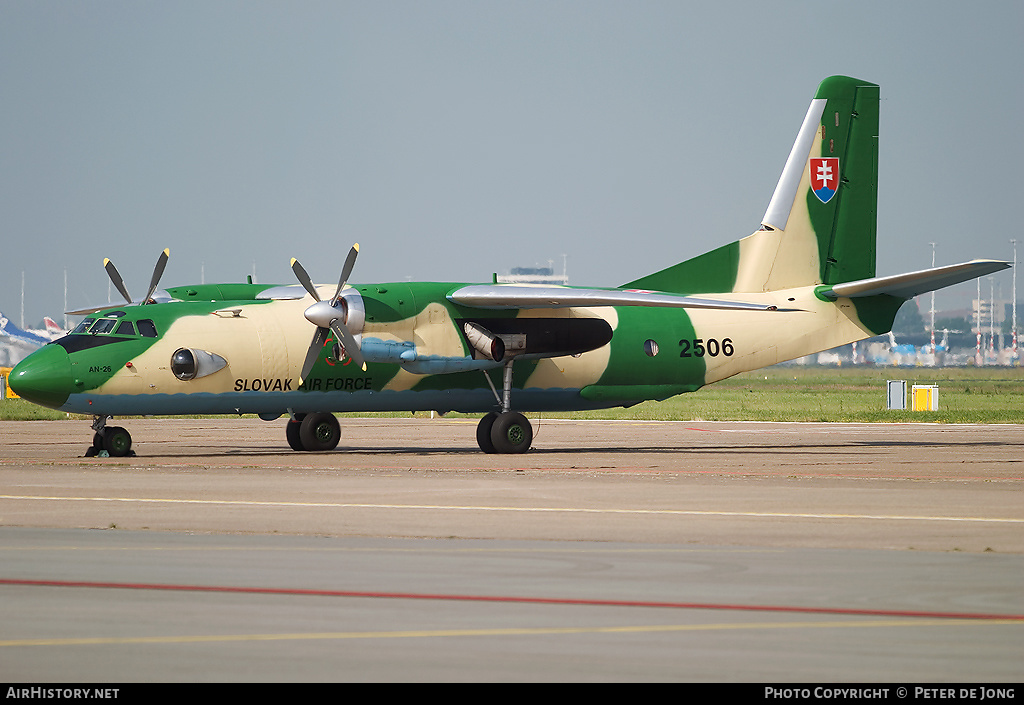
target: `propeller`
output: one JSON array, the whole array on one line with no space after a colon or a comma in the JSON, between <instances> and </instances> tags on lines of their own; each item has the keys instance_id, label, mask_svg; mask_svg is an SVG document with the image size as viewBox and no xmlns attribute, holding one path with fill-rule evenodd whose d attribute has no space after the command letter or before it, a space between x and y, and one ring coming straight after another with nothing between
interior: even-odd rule
<instances>
[{"instance_id":1,"label":"propeller","mask_svg":"<svg viewBox=\"0 0 1024 705\"><path fill-rule=\"evenodd\" d=\"M159 256L154 269L150 285L145 297L139 301L139 305L144 305L151 302L151 298L156 290L169 258L169 249L165 248ZM103 266L114 286L129 305L136 303L130 295L118 270L109 258L104 258ZM83 315L95 312L110 307L110 303L106 305L73 311L68 311L66 315Z\"/></svg>"},{"instance_id":2,"label":"propeller","mask_svg":"<svg viewBox=\"0 0 1024 705\"><path fill-rule=\"evenodd\" d=\"M157 288L159 281L162 276L169 257L169 248L165 248L160 255L155 266L150 285L146 295L142 300L141 305L146 305L150 300Z\"/></svg>"},{"instance_id":3,"label":"propeller","mask_svg":"<svg viewBox=\"0 0 1024 705\"><path fill-rule=\"evenodd\" d=\"M296 259L291 259L291 267L297 279L316 302L305 310L304 316L317 327L301 369L300 380L305 380L317 360L329 333L333 332L348 356L365 371L367 367L358 344L347 328L344 321L347 317L347 307L341 293L353 269L358 252L359 246L356 242L351 249L344 264L335 294L330 300L325 301L321 299L306 271Z\"/></svg>"},{"instance_id":4,"label":"propeller","mask_svg":"<svg viewBox=\"0 0 1024 705\"><path fill-rule=\"evenodd\" d=\"M127 303L132 303L132 299L125 286L122 278L112 261L108 258L105 258L103 264L106 271L115 288L125 299Z\"/></svg>"}]
</instances>

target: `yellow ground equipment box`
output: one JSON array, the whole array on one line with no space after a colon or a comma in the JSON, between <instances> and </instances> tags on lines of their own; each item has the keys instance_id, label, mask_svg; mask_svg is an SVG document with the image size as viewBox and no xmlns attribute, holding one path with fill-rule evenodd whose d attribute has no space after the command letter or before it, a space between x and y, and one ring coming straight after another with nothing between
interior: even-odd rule
<instances>
[{"instance_id":1,"label":"yellow ground equipment box","mask_svg":"<svg viewBox=\"0 0 1024 705\"><path fill-rule=\"evenodd\" d=\"M8 367L0 367L0 387L0 398L21 398L9 388L8 378L12 368Z\"/></svg>"},{"instance_id":2,"label":"yellow ground equipment box","mask_svg":"<svg viewBox=\"0 0 1024 705\"><path fill-rule=\"evenodd\" d=\"M912 407L913 411L938 411L938 385L913 385L912 390Z\"/></svg>"}]
</instances>

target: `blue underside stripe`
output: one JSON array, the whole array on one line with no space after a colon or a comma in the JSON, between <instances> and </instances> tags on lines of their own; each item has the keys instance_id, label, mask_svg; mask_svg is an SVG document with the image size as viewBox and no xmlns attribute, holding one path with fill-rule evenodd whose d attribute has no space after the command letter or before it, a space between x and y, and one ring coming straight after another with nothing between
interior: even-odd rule
<instances>
[{"instance_id":1,"label":"blue underside stripe","mask_svg":"<svg viewBox=\"0 0 1024 705\"><path fill-rule=\"evenodd\" d=\"M492 391L485 390L470 390L311 392L232 392L217 394L193 393L189 394L111 395L73 394L60 409L72 413L104 415L279 414L291 409L295 412L327 411L332 412L428 411L482 413L497 410L499 405ZM577 389L516 389L511 393L512 409L519 411L563 411L604 408L622 404L594 402L583 399Z\"/></svg>"}]
</instances>

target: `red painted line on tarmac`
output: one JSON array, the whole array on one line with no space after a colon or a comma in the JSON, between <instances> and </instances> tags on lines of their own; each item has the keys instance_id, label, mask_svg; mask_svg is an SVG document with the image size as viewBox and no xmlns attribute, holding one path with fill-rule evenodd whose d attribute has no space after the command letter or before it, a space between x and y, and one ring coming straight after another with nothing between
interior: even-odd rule
<instances>
[{"instance_id":1,"label":"red painted line on tarmac","mask_svg":"<svg viewBox=\"0 0 1024 705\"><path fill-rule=\"evenodd\" d=\"M289 588L270 588L235 586L186 585L46 580L0 579L0 585L75 588L115 589L305 596L390 599L429 600L618 607L644 607L703 610L825 614L831 615L974 620L1012 620L1024 622L1024 614L965 613L924 611L859 609L761 605L586 599L446 594L324 590Z\"/></svg>"}]
</instances>

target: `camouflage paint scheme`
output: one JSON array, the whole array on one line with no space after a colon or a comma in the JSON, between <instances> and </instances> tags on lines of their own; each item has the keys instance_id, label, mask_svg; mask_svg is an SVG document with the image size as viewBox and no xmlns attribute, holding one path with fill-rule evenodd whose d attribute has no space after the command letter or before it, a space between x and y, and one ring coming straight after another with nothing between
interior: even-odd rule
<instances>
[{"instance_id":1,"label":"camouflage paint scheme","mask_svg":"<svg viewBox=\"0 0 1024 705\"><path fill-rule=\"evenodd\" d=\"M102 310L94 318L117 316L119 321L152 320L159 336L74 333L30 356L11 375L12 388L33 401L61 410L98 415L206 413L258 413L269 419L285 413L398 410L489 412L501 409L502 364L477 355L464 332L466 321L527 335L526 351L513 365L511 408L517 411L591 409L664 399L734 375L887 332L904 298L884 293L852 299L828 296L830 285L875 278L879 92L875 84L839 76L822 81L760 229L746 238L623 285L619 288L688 295L713 293L718 300L759 303L778 310L725 310L631 306L484 308L459 304L448 297L467 285L458 283L391 283L346 287L343 293L350 312L349 325L368 364L365 372L349 358L333 360L333 334L302 384L299 373L315 328L302 314L314 300L300 288L241 284L205 285L167 289L173 302ZM222 369L184 381L171 372L171 356L181 347L211 353L224 361ZM825 203L812 191L810 164L815 157L838 157L837 192ZM584 333L580 351L555 355ZM334 287L317 288L323 300L331 297ZM531 341L546 336L547 344L531 350Z\"/></svg>"}]
</instances>

